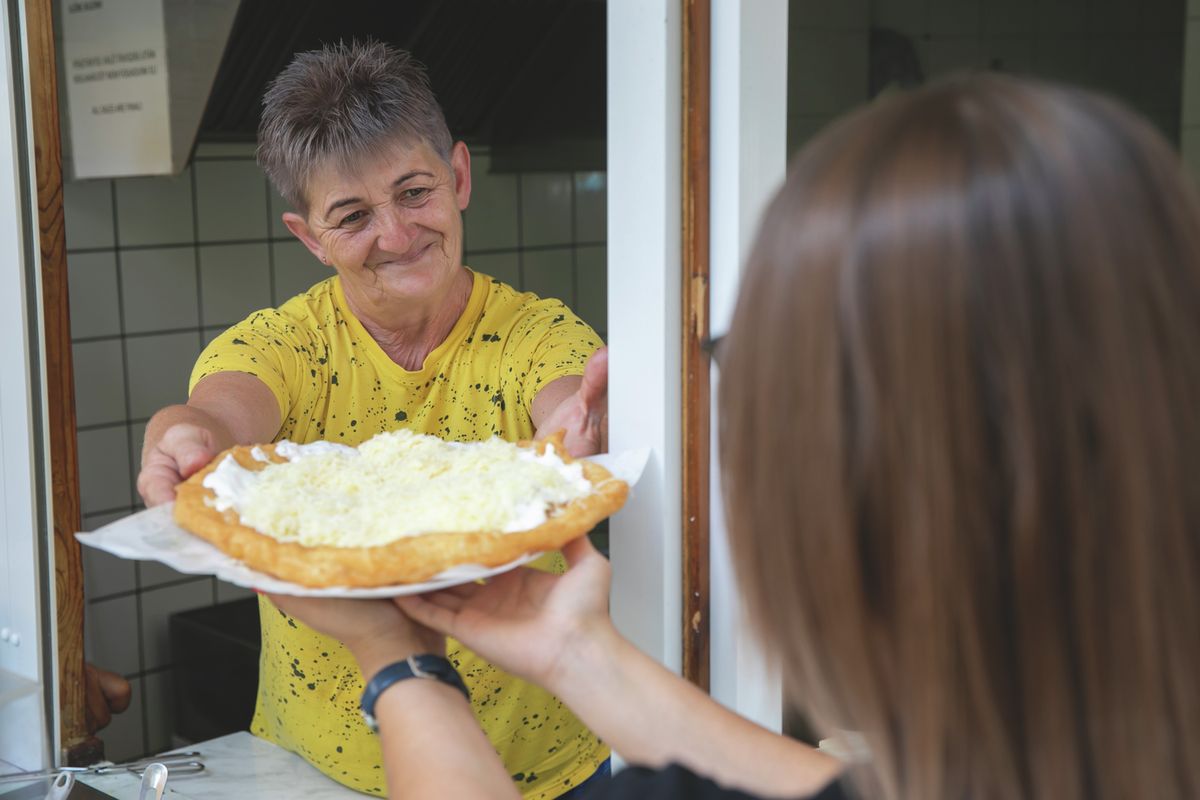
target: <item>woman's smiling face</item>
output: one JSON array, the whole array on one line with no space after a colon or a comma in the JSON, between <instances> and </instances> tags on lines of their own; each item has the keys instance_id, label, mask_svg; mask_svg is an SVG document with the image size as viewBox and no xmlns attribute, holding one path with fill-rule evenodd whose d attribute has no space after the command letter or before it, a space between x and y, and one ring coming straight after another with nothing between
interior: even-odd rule
<instances>
[{"instance_id":1,"label":"woman's smiling face","mask_svg":"<svg viewBox=\"0 0 1200 800\"><path fill-rule=\"evenodd\" d=\"M328 168L316 171L308 187L308 215L285 214L285 222L316 256L332 266L341 277L345 293L378 308L394 301L417 302L440 299L448 290L462 266L463 223L461 213L467 206L471 189L469 155L464 143L455 144L449 165L424 142L413 145L395 144L376 156L363 158L355 169L344 171Z\"/></svg>"}]
</instances>

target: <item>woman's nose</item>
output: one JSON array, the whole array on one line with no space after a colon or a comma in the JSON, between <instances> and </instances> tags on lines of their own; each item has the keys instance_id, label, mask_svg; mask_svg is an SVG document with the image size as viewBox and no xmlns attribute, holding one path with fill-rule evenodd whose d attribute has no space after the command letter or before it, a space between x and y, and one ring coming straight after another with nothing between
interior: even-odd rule
<instances>
[{"instance_id":1,"label":"woman's nose","mask_svg":"<svg viewBox=\"0 0 1200 800\"><path fill-rule=\"evenodd\" d=\"M410 248L414 241L416 227L408 220L404 209L393 208L382 209L377 215L378 229L378 238L376 243L378 248L400 255L405 253Z\"/></svg>"}]
</instances>

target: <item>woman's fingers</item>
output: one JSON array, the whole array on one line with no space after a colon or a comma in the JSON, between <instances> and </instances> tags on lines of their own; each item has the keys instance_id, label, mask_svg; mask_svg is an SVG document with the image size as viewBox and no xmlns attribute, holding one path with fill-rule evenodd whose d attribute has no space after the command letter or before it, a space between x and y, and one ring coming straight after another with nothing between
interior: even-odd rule
<instances>
[{"instance_id":1,"label":"woman's fingers","mask_svg":"<svg viewBox=\"0 0 1200 800\"><path fill-rule=\"evenodd\" d=\"M440 602L435 602L432 598L420 595L407 595L393 598L393 602L397 605L404 614L414 621L444 635L455 636L454 629L457 618L457 610L444 606L441 602L458 602L461 606L462 600L448 596L439 598Z\"/></svg>"}]
</instances>

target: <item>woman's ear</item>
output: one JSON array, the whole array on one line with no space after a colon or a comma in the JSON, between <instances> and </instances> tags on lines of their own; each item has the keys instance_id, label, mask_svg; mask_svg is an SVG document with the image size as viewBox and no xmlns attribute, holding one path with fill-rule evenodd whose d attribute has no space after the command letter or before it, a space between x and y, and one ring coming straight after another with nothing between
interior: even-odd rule
<instances>
[{"instance_id":1,"label":"woman's ear","mask_svg":"<svg viewBox=\"0 0 1200 800\"><path fill-rule=\"evenodd\" d=\"M291 211L282 214L282 221L291 233L303 243L318 260L325 264L329 264L324 248L313 234L305 218Z\"/></svg>"},{"instance_id":2,"label":"woman's ear","mask_svg":"<svg viewBox=\"0 0 1200 800\"><path fill-rule=\"evenodd\" d=\"M460 141L455 143L451 155L451 167L454 174L454 185L458 208L461 212L468 207L471 191L471 175L469 150L464 142Z\"/></svg>"}]
</instances>

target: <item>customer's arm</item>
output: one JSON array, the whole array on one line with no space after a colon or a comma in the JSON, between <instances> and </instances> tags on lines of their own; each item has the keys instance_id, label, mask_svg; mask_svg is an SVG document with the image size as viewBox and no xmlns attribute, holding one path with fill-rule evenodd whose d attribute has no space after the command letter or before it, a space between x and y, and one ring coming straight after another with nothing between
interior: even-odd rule
<instances>
[{"instance_id":1,"label":"customer's arm","mask_svg":"<svg viewBox=\"0 0 1200 800\"><path fill-rule=\"evenodd\" d=\"M204 466L218 453L231 446L271 441L279 430L281 423L279 405L270 389L258 378L244 372L221 372L206 377L197 384L186 404L168 406L155 414L147 425L137 486L139 493L149 507L174 500L176 485Z\"/></svg>"},{"instance_id":2,"label":"customer's arm","mask_svg":"<svg viewBox=\"0 0 1200 800\"><path fill-rule=\"evenodd\" d=\"M380 733L389 798L461 797L488 800L521 797L461 691L433 679L406 679L393 684L379 695L374 710ZM445 653L445 637L412 622L389 601L271 596L276 607L317 631L341 640L355 658L366 682L384 668L411 655Z\"/></svg>"},{"instance_id":3,"label":"customer's arm","mask_svg":"<svg viewBox=\"0 0 1200 800\"><path fill-rule=\"evenodd\" d=\"M563 549L571 567L563 577L525 568L501 575L485 584L469 584L425 597L397 597L396 602L411 618L453 637L502 668L541 685L563 700L596 734L630 762L655 767L677 762L722 784L764 796L793 797L815 793L839 774L839 762L791 739L777 735L733 713L644 654L617 633L607 612L610 569L607 561L583 537Z\"/></svg>"}]
</instances>

